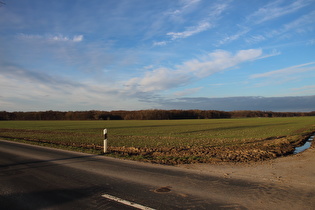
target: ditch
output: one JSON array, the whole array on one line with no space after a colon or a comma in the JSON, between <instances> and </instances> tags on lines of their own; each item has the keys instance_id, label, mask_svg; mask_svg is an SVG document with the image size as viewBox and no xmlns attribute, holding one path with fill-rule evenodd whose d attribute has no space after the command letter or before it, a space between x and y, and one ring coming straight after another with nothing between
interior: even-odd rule
<instances>
[{"instance_id":1,"label":"ditch","mask_svg":"<svg viewBox=\"0 0 315 210\"><path fill-rule=\"evenodd\" d=\"M311 145L313 140L314 140L315 133L313 133L312 136L311 135L308 139L302 146L296 147L293 153L293 154L297 154L302 152L309 148L310 148Z\"/></svg>"}]
</instances>

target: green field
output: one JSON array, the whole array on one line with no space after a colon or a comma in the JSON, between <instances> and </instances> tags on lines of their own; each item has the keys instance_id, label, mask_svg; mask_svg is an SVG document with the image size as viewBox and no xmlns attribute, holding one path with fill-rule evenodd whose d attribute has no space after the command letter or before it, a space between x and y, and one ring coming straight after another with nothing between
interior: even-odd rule
<instances>
[{"instance_id":1,"label":"green field","mask_svg":"<svg viewBox=\"0 0 315 210\"><path fill-rule=\"evenodd\" d=\"M105 127L108 131L108 143L110 151L113 151L116 155L120 152L123 156L137 156L137 152L144 159L152 157L153 152L159 151L161 156L164 151L170 157L175 155L168 151L195 148L191 150L194 151L198 148L209 148L235 148L262 148L262 145L267 146L270 150L270 146L279 145L279 139L287 144L295 145L304 137L315 131L315 117L292 117L290 118L252 118L230 119L176 120L162 120L134 121L130 120L112 121L11 121L0 121L0 137L8 139L38 142L54 145L60 145L64 147L85 149L95 153L100 152L103 141L103 136L102 132ZM130 147L134 151L130 153ZM146 153L142 151L150 151ZM198 157L202 157L201 153Z\"/></svg>"}]
</instances>

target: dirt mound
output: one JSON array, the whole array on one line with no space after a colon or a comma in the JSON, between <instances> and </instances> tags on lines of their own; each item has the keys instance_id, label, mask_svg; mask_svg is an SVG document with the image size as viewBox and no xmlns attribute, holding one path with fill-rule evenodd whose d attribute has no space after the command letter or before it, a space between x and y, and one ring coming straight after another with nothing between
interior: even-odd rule
<instances>
[{"instance_id":1,"label":"dirt mound","mask_svg":"<svg viewBox=\"0 0 315 210\"><path fill-rule=\"evenodd\" d=\"M199 163L220 162L243 162L264 160L292 153L294 150L294 146L287 144L283 144L281 145L268 147L268 146L259 148L251 147L206 147L181 147L177 148L175 147L169 148L165 147L159 148L147 148L125 147L110 147L109 150L111 154L114 154L120 157L123 157L156 163L169 164L173 165L176 164Z\"/></svg>"}]
</instances>

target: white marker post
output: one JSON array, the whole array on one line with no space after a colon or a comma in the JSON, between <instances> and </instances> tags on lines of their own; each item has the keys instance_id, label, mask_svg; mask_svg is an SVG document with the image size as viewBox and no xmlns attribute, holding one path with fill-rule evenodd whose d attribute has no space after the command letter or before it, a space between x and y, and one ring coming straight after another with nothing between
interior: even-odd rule
<instances>
[{"instance_id":1,"label":"white marker post","mask_svg":"<svg viewBox=\"0 0 315 210\"><path fill-rule=\"evenodd\" d=\"M104 138L104 154L107 153L107 129L105 129L103 130Z\"/></svg>"}]
</instances>

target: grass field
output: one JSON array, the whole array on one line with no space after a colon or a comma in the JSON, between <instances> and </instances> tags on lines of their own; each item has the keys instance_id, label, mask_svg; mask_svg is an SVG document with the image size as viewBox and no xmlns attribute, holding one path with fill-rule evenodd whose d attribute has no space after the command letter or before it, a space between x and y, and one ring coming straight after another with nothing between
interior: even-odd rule
<instances>
[{"instance_id":1,"label":"grass field","mask_svg":"<svg viewBox=\"0 0 315 210\"><path fill-rule=\"evenodd\" d=\"M20 121L0 121L0 137L10 139L38 142L52 145L65 147L73 149L78 148L96 153L100 153L103 142L103 136L102 132L105 127L108 131L108 141L110 154L137 159L149 160L155 162L164 162L168 159L176 159L179 164L183 160L190 160L185 162L207 162L216 159L225 159L218 155L212 155L220 151L228 153L226 156L240 150L260 150L268 152L275 147L285 147L297 145L306 136L315 131L315 117L294 117L290 118L258 118L224 119L182 120L129 121ZM286 151L278 151L276 155ZM209 157L204 159L208 155Z\"/></svg>"}]
</instances>

